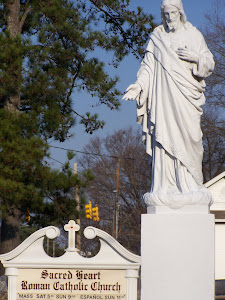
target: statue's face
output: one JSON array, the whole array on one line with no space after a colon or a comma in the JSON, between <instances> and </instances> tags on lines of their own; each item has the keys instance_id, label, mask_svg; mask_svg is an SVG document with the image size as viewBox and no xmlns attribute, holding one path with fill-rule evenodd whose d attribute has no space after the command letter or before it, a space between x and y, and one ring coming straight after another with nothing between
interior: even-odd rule
<instances>
[{"instance_id":1,"label":"statue's face","mask_svg":"<svg viewBox=\"0 0 225 300\"><path fill-rule=\"evenodd\" d=\"M164 14L165 20L169 30L170 31L174 32L180 27L181 23L181 18L180 13L177 7L170 5L166 5L164 8Z\"/></svg>"}]
</instances>

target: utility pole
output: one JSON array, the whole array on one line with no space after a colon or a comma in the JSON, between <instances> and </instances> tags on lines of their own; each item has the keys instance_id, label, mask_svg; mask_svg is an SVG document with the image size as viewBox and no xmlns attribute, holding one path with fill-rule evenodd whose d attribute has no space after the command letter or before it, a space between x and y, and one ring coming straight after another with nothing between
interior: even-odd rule
<instances>
[{"instance_id":1,"label":"utility pole","mask_svg":"<svg viewBox=\"0 0 225 300\"><path fill-rule=\"evenodd\" d=\"M79 188L77 184L75 187L75 200L77 204L77 208L79 217L76 221L79 226L81 226L80 221L80 205L79 192ZM81 235L79 234L76 235L77 239L77 247L80 251L81 249ZM74 163L74 173L76 176L77 172L77 163Z\"/></svg>"},{"instance_id":2,"label":"utility pole","mask_svg":"<svg viewBox=\"0 0 225 300\"><path fill-rule=\"evenodd\" d=\"M119 184L120 168L121 160L119 157L118 161L116 173L116 191L114 207L114 213L113 230L113 237L116 239L118 239L118 228L119 210L119 205L118 201L119 191Z\"/></svg>"}]
</instances>

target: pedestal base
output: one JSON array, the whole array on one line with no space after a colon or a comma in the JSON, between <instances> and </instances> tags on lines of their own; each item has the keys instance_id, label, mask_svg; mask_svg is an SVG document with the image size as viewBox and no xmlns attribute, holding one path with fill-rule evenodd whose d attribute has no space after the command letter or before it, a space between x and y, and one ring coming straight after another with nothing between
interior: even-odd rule
<instances>
[{"instance_id":1,"label":"pedestal base","mask_svg":"<svg viewBox=\"0 0 225 300\"><path fill-rule=\"evenodd\" d=\"M142 290L141 300L214 300L214 216L209 214L147 214L142 216L142 247L141 245L142 269Z\"/></svg>"}]
</instances>

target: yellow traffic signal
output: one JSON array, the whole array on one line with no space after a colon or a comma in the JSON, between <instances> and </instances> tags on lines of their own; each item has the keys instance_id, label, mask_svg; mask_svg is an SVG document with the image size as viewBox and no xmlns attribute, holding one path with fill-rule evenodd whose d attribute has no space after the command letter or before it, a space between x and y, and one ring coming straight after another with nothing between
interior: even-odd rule
<instances>
[{"instance_id":1,"label":"yellow traffic signal","mask_svg":"<svg viewBox=\"0 0 225 300\"><path fill-rule=\"evenodd\" d=\"M88 205L87 203L85 206L85 208L86 218L91 219L92 219L92 204L90 200Z\"/></svg>"},{"instance_id":2,"label":"yellow traffic signal","mask_svg":"<svg viewBox=\"0 0 225 300\"><path fill-rule=\"evenodd\" d=\"M31 218L30 215L29 209L28 211L27 209L26 217L27 218L25 218L27 223L29 223Z\"/></svg>"},{"instance_id":3,"label":"yellow traffic signal","mask_svg":"<svg viewBox=\"0 0 225 300\"><path fill-rule=\"evenodd\" d=\"M99 220L99 211L98 206L94 207L92 210L93 220L98 222Z\"/></svg>"}]
</instances>

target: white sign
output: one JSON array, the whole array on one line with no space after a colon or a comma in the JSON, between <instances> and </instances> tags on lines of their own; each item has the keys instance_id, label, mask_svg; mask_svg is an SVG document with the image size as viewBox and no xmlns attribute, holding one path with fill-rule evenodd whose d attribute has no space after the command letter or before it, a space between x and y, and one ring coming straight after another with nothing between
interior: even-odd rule
<instances>
[{"instance_id":1,"label":"white sign","mask_svg":"<svg viewBox=\"0 0 225 300\"><path fill-rule=\"evenodd\" d=\"M104 300L108 299L121 300L137 300L137 282L141 261L140 257L130 252L121 245L112 237L107 233L97 228L92 227L88 227L84 230L84 234L87 239L99 238L101 247L97 255L91 258L87 258L80 255L75 243L75 235L79 228L75 221L71 220L63 227L68 233L68 246L64 254L59 257L51 257L47 255L43 248L44 237L47 236L50 240L59 236L60 232L57 227L51 226L38 230L29 237L20 245L9 253L0 255L0 259L3 265L6 269L6 274L8 277L8 300L37 300L41 299L54 300L73 300L97 299Z\"/></svg>"},{"instance_id":2,"label":"white sign","mask_svg":"<svg viewBox=\"0 0 225 300\"><path fill-rule=\"evenodd\" d=\"M64 299L68 300L73 299L125 299L126 295L126 285L125 270L85 270L77 269L73 270L69 269L38 269L34 270L30 269L19 269L17 280L17 300L32 299L32 300L41 299L52 299L50 300Z\"/></svg>"}]
</instances>

